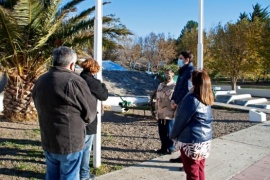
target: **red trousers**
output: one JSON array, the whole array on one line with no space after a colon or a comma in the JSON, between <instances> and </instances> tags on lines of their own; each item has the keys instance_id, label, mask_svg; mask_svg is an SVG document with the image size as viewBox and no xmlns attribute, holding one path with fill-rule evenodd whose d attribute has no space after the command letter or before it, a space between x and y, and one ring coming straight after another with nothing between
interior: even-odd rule
<instances>
[{"instance_id":1,"label":"red trousers","mask_svg":"<svg viewBox=\"0 0 270 180\"><path fill-rule=\"evenodd\" d=\"M205 175L204 171L205 163L205 159L201 160L194 160L187 156L185 154L182 148L181 149L180 151L181 155L182 161L185 172L187 176L186 177L187 180L205 180Z\"/></svg>"}]
</instances>

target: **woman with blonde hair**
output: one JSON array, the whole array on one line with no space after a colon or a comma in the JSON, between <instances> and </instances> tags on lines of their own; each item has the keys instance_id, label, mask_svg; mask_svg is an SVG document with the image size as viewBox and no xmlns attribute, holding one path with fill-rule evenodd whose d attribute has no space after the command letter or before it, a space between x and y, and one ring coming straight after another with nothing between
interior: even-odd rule
<instances>
[{"instance_id":1,"label":"woman with blonde hair","mask_svg":"<svg viewBox=\"0 0 270 180\"><path fill-rule=\"evenodd\" d=\"M88 86L93 96L97 99L101 101L107 100L108 96L108 91L104 83L100 83L102 82L94 77L95 74L100 71L100 67L98 63L94 59L90 58L83 61L85 62L80 63L80 65L83 69L83 70L80 75L87 83ZM90 174L90 165L89 167L91 149L94 136L96 134L97 128L97 117L92 123L86 126L86 131L85 146L83 150L83 156L80 171L80 179L83 180L92 180L95 178L94 175ZM97 102L92 102L95 103Z\"/></svg>"},{"instance_id":2,"label":"woman with blonde hair","mask_svg":"<svg viewBox=\"0 0 270 180\"><path fill-rule=\"evenodd\" d=\"M214 98L211 85L211 81L206 71L202 70L196 70L192 72L192 77L193 91L187 94L183 99L181 105L177 107L175 121L170 137L171 139L175 139L177 141L177 145L180 149L183 165L185 172L187 176L187 180L205 180L204 166L205 168L205 160L209 155L210 148L212 137L212 117L211 106L214 102Z\"/></svg>"}]
</instances>

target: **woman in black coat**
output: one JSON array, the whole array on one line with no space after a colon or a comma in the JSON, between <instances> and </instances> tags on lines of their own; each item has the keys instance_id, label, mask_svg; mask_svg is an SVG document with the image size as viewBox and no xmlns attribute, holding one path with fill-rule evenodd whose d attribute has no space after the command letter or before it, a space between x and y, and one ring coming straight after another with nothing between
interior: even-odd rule
<instances>
[{"instance_id":1,"label":"woman in black coat","mask_svg":"<svg viewBox=\"0 0 270 180\"><path fill-rule=\"evenodd\" d=\"M83 68L83 70L80 75L87 83L88 86L93 96L97 99L101 101L105 101L108 97L108 90L103 82L102 84L101 81L93 77L98 71L99 73L100 68L99 64L93 59L89 58L90 59L87 59L79 65ZM94 179L94 175L90 175L90 165L89 167L91 149L94 136L96 134L97 130L97 117L92 123L86 126L86 133L85 146L83 151L83 155L80 172L80 179Z\"/></svg>"}]
</instances>

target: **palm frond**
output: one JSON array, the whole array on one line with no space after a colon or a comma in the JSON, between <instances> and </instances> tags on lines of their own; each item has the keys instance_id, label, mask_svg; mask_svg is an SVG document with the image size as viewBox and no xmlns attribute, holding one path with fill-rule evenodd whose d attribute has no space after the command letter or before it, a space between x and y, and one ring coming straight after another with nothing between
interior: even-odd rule
<instances>
[{"instance_id":1,"label":"palm frond","mask_svg":"<svg viewBox=\"0 0 270 180\"><path fill-rule=\"evenodd\" d=\"M0 6L0 44L1 44L0 48L1 52L4 51L8 52L4 54L15 54L17 53L16 48L16 46L19 46L19 42L21 38L19 32L15 30L17 30L17 25L16 21L13 17L11 12L8 10Z\"/></svg>"},{"instance_id":2,"label":"palm frond","mask_svg":"<svg viewBox=\"0 0 270 180\"><path fill-rule=\"evenodd\" d=\"M85 32L76 36L69 40L70 41L65 42L66 45L69 45L73 47L89 47L89 46L93 47L94 41L94 32L90 32L89 30L89 32Z\"/></svg>"},{"instance_id":3,"label":"palm frond","mask_svg":"<svg viewBox=\"0 0 270 180\"><path fill-rule=\"evenodd\" d=\"M53 3L47 2L42 0L40 4L40 0L33 0L34 2L32 3L30 11L31 11L31 20L29 24L34 28L37 30L41 28L44 29L46 29L50 27L50 23L51 25L55 19L55 14L58 8L61 1L62 0L54 0Z\"/></svg>"},{"instance_id":4,"label":"palm frond","mask_svg":"<svg viewBox=\"0 0 270 180\"><path fill-rule=\"evenodd\" d=\"M94 25L94 19L87 19L89 20L85 20L73 25L74 26L70 27L70 24L66 24L66 23L60 28L64 30L62 31L60 31L62 32L57 35L60 37L64 37L71 38L75 36L77 34L83 33L84 31L88 31L92 29L93 29Z\"/></svg>"},{"instance_id":5,"label":"palm frond","mask_svg":"<svg viewBox=\"0 0 270 180\"><path fill-rule=\"evenodd\" d=\"M13 15L13 16L16 20L18 24L18 25L23 26L27 26L31 20L31 16L32 14L30 12L32 8L30 7L34 4L30 1L32 0L19 0L17 4L14 6L14 10L12 11Z\"/></svg>"},{"instance_id":6,"label":"palm frond","mask_svg":"<svg viewBox=\"0 0 270 180\"><path fill-rule=\"evenodd\" d=\"M73 12L74 12L76 11L76 7L74 7L85 0L71 0L70 2L66 3L63 7L59 8L56 14L55 15L56 17L61 16L62 16L62 14L68 11Z\"/></svg>"},{"instance_id":7,"label":"palm frond","mask_svg":"<svg viewBox=\"0 0 270 180\"><path fill-rule=\"evenodd\" d=\"M83 20L84 20L90 15L94 12L95 8L94 6L92 7L87 9L81 12L80 14L69 19L68 19L66 23L72 25L78 23Z\"/></svg>"}]
</instances>

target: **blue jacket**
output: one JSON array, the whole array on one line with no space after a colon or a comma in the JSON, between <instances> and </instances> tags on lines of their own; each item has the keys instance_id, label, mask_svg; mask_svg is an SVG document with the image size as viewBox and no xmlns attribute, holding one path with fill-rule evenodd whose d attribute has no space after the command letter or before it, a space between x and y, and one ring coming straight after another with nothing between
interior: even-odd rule
<instances>
[{"instance_id":1,"label":"blue jacket","mask_svg":"<svg viewBox=\"0 0 270 180\"><path fill-rule=\"evenodd\" d=\"M194 93L190 93L185 96L185 97L181 103L181 105L177 107L175 121L170 137L172 139L176 139L181 142L188 143L198 143L207 141L212 139L212 116L211 107L207 106L202 103L196 98Z\"/></svg>"},{"instance_id":2,"label":"blue jacket","mask_svg":"<svg viewBox=\"0 0 270 180\"><path fill-rule=\"evenodd\" d=\"M188 63L179 69L179 74L174 91L173 95L172 96L171 100L175 100L173 101L178 105L189 91L188 86L188 81L190 80L192 73L194 69L194 67L192 63Z\"/></svg>"}]
</instances>

